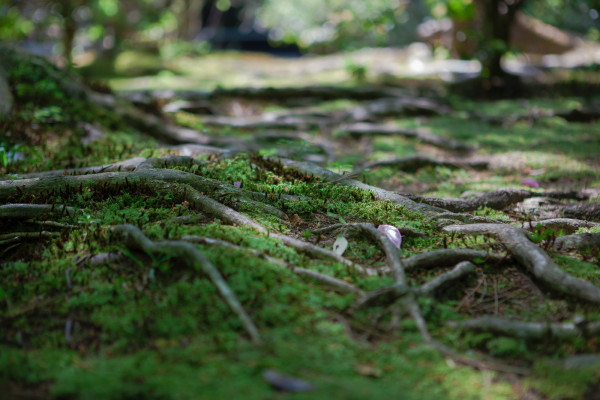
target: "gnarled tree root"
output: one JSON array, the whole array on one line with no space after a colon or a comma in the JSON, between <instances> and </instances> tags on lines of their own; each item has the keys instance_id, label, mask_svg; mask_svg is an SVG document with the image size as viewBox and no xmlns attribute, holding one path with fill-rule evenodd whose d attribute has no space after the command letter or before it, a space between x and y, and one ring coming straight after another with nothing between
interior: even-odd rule
<instances>
[{"instance_id":1,"label":"gnarled tree root","mask_svg":"<svg viewBox=\"0 0 600 400\"><path fill-rule=\"evenodd\" d=\"M510 366L494 361L488 361L471 358L460 355L438 342L432 337L416 300L417 293L424 295L430 295L443 285L473 271L474 266L468 262L459 264L451 271L433 280L416 291L410 288L406 279L403 263L400 259L398 251L386 235L376 229L370 224L362 224L348 224L350 229L356 229L369 236L380 244L385 252L388 266L393 272L394 281L393 285L376 289L360 299L353 305L352 310L373 305L392 305L396 308L398 313L407 312L413 320L424 342L430 345L444 356L450 358L458 363L481 369L489 369L523 374L527 374L529 370Z\"/></svg>"},{"instance_id":2,"label":"gnarled tree root","mask_svg":"<svg viewBox=\"0 0 600 400\"><path fill-rule=\"evenodd\" d=\"M444 267L456 264L465 261L469 261L475 263L485 262L492 263L498 263L507 259L506 255L471 249L439 249L420 254L415 255L402 260L404 265L405 270L414 269L426 269L438 267Z\"/></svg>"},{"instance_id":3,"label":"gnarled tree root","mask_svg":"<svg viewBox=\"0 0 600 400\"><path fill-rule=\"evenodd\" d=\"M600 233L583 233L581 234L576 234L563 236L556 238L553 245L556 250L560 251L583 250L589 249L592 250L600 250Z\"/></svg>"},{"instance_id":4,"label":"gnarled tree root","mask_svg":"<svg viewBox=\"0 0 600 400\"><path fill-rule=\"evenodd\" d=\"M196 236L183 236L181 240L208 245L219 246L244 251L251 254L256 257L261 258L275 265L289 269L298 275L305 276L333 287L343 292L350 292L358 294L360 296L364 296L364 292L355 286L345 281L322 273L299 267L294 266L283 261L267 255L259 250L243 247L221 240Z\"/></svg>"},{"instance_id":5,"label":"gnarled tree root","mask_svg":"<svg viewBox=\"0 0 600 400\"><path fill-rule=\"evenodd\" d=\"M418 203L405 197L383 189L365 184L357 180L345 177L312 163L285 159L277 159L286 167L296 169L305 174L319 177L329 182L347 186L355 187L372 192L375 198L382 200L388 200L398 205L404 206L408 210L415 212L426 214L433 214L447 211L447 210L434 206Z\"/></svg>"},{"instance_id":6,"label":"gnarled tree root","mask_svg":"<svg viewBox=\"0 0 600 400\"><path fill-rule=\"evenodd\" d=\"M453 212L465 212L474 211L479 209L485 207L497 210L502 210L514 204L516 204L528 198L537 197L548 197L558 199L573 199L584 200L586 196L577 192L533 192L528 190L512 189L497 189L476 197L465 199L449 199L429 198L411 194L403 195L417 202L443 208Z\"/></svg>"},{"instance_id":7,"label":"gnarled tree root","mask_svg":"<svg viewBox=\"0 0 600 400\"><path fill-rule=\"evenodd\" d=\"M194 268L202 270L209 278L231 310L239 317L245 328L253 343L257 344L261 343L260 335L256 327L219 272L205 256L196 248L192 244L181 241L152 241L145 236L137 227L130 225L118 225L113 228L113 232L119 235L126 247L132 250L143 251L148 254L166 254L177 258Z\"/></svg>"},{"instance_id":8,"label":"gnarled tree root","mask_svg":"<svg viewBox=\"0 0 600 400\"><path fill-rule=\"evenodd\" d=\"M27 219L44 217L52 213L58 214L62 216L63 214L70 215L74 215L76 211L72 207L43 204L7 204L0 206L0 219Z\"/></svg>"},{"instance_id":9,"label":"gnarled tree root","mask_svg":"<svg viewBox=\"0 0 600 400\"><path fill-rule=\"evenodd\" d=\"M526 339L569 339L600 334L600 321L591 322L583 321L568 323L528 322L514 321L496 317L486 316L478 318L464 321L451 321L446 324L453 328L459 328L467 330L488 332L500 335L508 336Z\"/></svg>"},{"instance_id":10,"label":"gnarled tree root","mask_svg":"<svg viewBox=\"0 0 600 400\"><path fill-rule=\"evenodd\" d=\"M451 270L437 276L428 282L417 288L413 289L413 292L418 296L430 296L434 295L436 291L451 282L459 279L466 275L475 271L476 266L470 262L464 261L459 263Z\"/></svg>"},{"instance_id":11,"label":"gnarled tree root","mask_svg":"<svg viewBox=\"0 0 600 400\"><path fill-rule=\"evenodd\" d=\"M597 223L583 220L567 218L552 218L550 219L535 221L524 222L521 227L528 230L533 230L538 228L556 231L562 231L565 233L572 233L581 228L600 227L600 223Z\"/></svg>"},{"instance_id":12,"label":"gnarled tree root","mask_svg":"<svg viewBox=\"0 0 600 400\"><path fill-rule=\"evenodd\" d=\"M330 232L334 232L340 230L347 229L349 224L334 224L324 227L315 229L310 232L313 234L320 234ZM419 232L407 227L398 227L399 232L404 236L409 237L417 237L424 238L428 236L425 233Z\"/></svg>"},{"instance_id":13,"label":"gnarled tree root","mask_svg":"<svg viewBox=\"0 0 600 400\"><path fill-rule=\"evenodd\" d=\"M368 169L372 169L382 167L391 167L396 168L404 172L414 172L420 169L428 167L445 167L452 168L475 169L479 170L488 168L486 161L473 161L457 158L434 158L421 154L417 154L399 158L369 163L364 165L359 169L352 172L354 174L360 173Z\"/></svg>"},{"instance_id":14,"label":"gnarled tree root","mask_svg":"<svg viewBox=\"0 0 600 400\"><path fill-rule=\"evenodd\" d=\"M389 135L397 136L412 137L417 139L423 142L446 150L455 151L474 151L475 147L452 139L439 136L423 130L411 130L388 125L375 124L362 122L358 123L343 125L339 129L353 136Z\"/></svg>"},{"instance_id":15,"label":"gnarled tree root","mask_svg":"<svg viewBox=\"0 0 600 400\"><path fill-rule=\"evenodd\" d=\"M540 282L555 292L574 297L597 304L600 303L600 288L589 282L578 279L565 272L550 258L548 254L528 239L528 232L514 226L501 224L473 224L469 225L452 225L444 227L444 231L468 234L485 234L495 236L508 250L520 264Z\"/></svg>"}]
</instances>

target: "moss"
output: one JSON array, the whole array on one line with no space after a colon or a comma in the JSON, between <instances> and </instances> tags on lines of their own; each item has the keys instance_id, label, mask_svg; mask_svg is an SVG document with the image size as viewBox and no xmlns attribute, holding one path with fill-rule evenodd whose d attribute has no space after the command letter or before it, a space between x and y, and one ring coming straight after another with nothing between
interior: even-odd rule
<instances>
[{"instance_id":1,"label":"moss","mask_svg":"<svg viewBox=\"0 0 600 400\"><path fill-rule=\"evenodd\" d=\"M46 387L55 398L125 399L130 398L182 399L235 397L266 398L274 394L260 374L269 367L308 380L317 387L313 392L293 395L299 399L338 399L398 397L420 399L515 398L514 390L498 376L453 365L422 343L413 321L403 317L394 331L389 310L378 308L349 312L356 295L339 293L256 255L256 250L289 264L325 273L353 284L366 291L394 283L390 276L364 276L348 267L326 260L314 259L251 229L231 225L197 212L181 201L181 192L157 192L145 185L98 190L83 187L21 200L39 203L64 204L77 208L76 215L52 215L54 220L78 226L53 238L26 243L1 255L0 321L5 328L0 335L0 384L38 387L43 394ZM412 174L385 168L368 171L359 178L395 191L410 191L432 196L457 197L467 190L486 191L502 187L520 187L521 178L534 169L543 188L575 188L600 182L596 165L589 162L599 153L595 134L589 125L568 123L555 117L501 127L471 117L474 110L494 116L505 116L539 108L579 107L581 99L532 100L525 106L516 101L480 102L452 98L456 113L444 116L389 120L399 126L430 129L434 133L479 145L480 153L507 157L504 165L490 172L426 167ZM410 227L425 234L425 238L404 237L401 255L405 257L443 247L506 251L495 241L483 236L461 237L440 232L432 221L364 191L323 182L255 154L240 154L229 159L203 158L198 164L176 168L229 184L239 182L259 200L282 211L288 218L257 212L248 204L234 204L270 229L331 247L335 235L310 235L311 229L345 221ZM35 122L56 130L31 146L16 147L26 158L3 167L2 173L19 173L105 164L136 156L160 156L173 152L167 148L156 149L156 141L121 124L113 114L80 108L65 93L60 70L36 64L10 73L19 102L17 114L26 132ZM435 338L462 351L480 352L518 363L532 363L541 357L599 351L595 338L579 338L562 342L525 340L449 330L444 323L494 312L494 293L509 293L497 310L504 316L529 321L561 321L573 312L596 321L600 316L596 307L563 298L546 300L533 296L529 280L513 268L479 262L475 273L419 304ZM111 234L111 226L125 223L138 225L151 240L179 240L186 234L218 239L240 246L234 249L203 245L196 246L217 268L259 328L266 345L251 347L238 318L230 311L206 276L169 255L150 255L126 249ZM369 161L340 134L332 135L340 140L340 158L327 167L341 173L366 162L421 152L441 155L441 151L409 138L374 137ZM550 396L578 398L596 371L567 379L553 378L561 373L539 366L529 385L537 390L552 383ZM345 257L369 267L384 266L384 254L375 242L349 233ZM559 265L574 276L598 283L597 255L552 255ZM205 126L199 116L178 112L175 121L215 136L250 137L248 131ZM92 268L76 264L82 256L121 250L127 262ZM90 146L79 143L84 133L70 126L79 121L102 124L104 135ZM277 143L264 142L265 150L286 149L299 156L316 150L295 139ZM446 271L441 269L407 271L410 285L417 286ZM317 104L322 111L344 109L358 104L350 99ZM506 220L515 214L483 208L474 214ZM183 82L189 87L190 77L181 75L161 82Z\"/></svg>"}]
</instances>

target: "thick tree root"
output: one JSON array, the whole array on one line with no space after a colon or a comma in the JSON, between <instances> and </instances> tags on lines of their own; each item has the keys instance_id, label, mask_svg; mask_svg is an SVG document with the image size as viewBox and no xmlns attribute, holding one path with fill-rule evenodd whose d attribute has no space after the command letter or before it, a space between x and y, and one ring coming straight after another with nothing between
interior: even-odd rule
<instances>
[{"instance_id":1,"label":"thick tree root","mask_svg":"<svg viewBox=\"0 0 600 400\"><path fill-rule=\"evenodd\" d=\"M553 244L554 248L558 251L585 250L587 249L596 251L600 250L600 233L584 233L580 234L577 234L562 236L555 239Z\"/></svg>"},{"instance_id":2,"label":"thick tree root","mask_svg":"<svg viewBox=\"0 0 600 400\"><path fill-rule=\"evenodd\" d=\"M61 215L74 215L75 211L72 207L40 204L7 204L0 206L0 219L28 219L44 217L52 213L55 213Z\"/></svg>"},{"instance_id":3,"label":"thick tree root","mask_svg":"<svg viewBox=\"0 0 600 400\"><path fill-rule=\"evenodd\" d=\"M563 213L565 217L580 219L595 221L600 222L600 204L585 204L579 205L571 206L565 209Z\"/></svg>"},{"instance_id":4,"label":"thick tree root","mask_svg":"<svg viewBox=\"0 0 600 400\"><path fill-rule=\"evenodd\" d=\"M61 235L57 232L39 231L41 232L14 232L6 234L0 234L0 241L10 240L8 241L32 240L56 237Z\"/></svg>"},{"instance_id":5,"label":"thick tree root","mask_svg":"<svg viewBox=\"0 0 600 400\"><path fill-rule=\"evenodd\" d=\"M487 162L483 161L474 161L458 158L435 158L420 154L417 154L388 160L369 163L364 165L359 169L353 171L352 174L359 174L366 170L382 167L392 167L404 172L414 172L420 169L430 167L441 167L471 169L487 169Z\"/></svg>"},{"instance_id":6,"label":"thick tree root","mask_svg":"<svg viewBox=\"0 0 600 400\"><path fill-rule=\"evenodd\" d=\"M120 236L127 248L137 251L142 251L148 254L162 254L173 256L194 268L202 270L210 279L224 300L235 314L239 317L252 341L255 344L261 344L260 333L219 272L205 256L197 249L189 243L181 241L152 241L145 236L137 227L130 225L119 225L113 228L113 232Z\"/></svg>"},{"instance_id":7,"label":"thick tree root","mask_svg":"<svg viewBox=\"0 0 600 400\"><path fill-rule=\"evenodd\" d=\"M459 263L451 270L441 274L419 287L414 289L413 292L418 296L433 296L437 290L452 282L461 278L466 275L475 271L476 266L470 262L464 261Z\"/></svg>"},{"instance_id":8,"label":"thick tree root","mask_svg":"<svg viewBox=\"0 0 600 400\"><path fill-rule=\"evenodd\" d=\"M471 215L472 214L462 213L444 212L438 214L427 217L432 220L437 220L438 227L442 227L448 225L454 224L457 222L468 223L497 223L501 224L507 222L503 220Z\"/></svg>"},{"instance_id":9,"label":"thick tree root","mask_svg":"<svg viewBox=\"0 0 600 400\"><path fill-rule=\"evenodd\" d=\"M457 264L464 261L468 261L475 263L485 262L495 264L508 259L507 255L492 253L484 251L469 249L439 249L409 257L402 260L404 265L405 270L416 269L428 269L440 267L445 267Z\"/></svg>"},{"instance_id":10,"label":"thick tree root","mask_svg":"<svg viewBox=\"0 0 600 400\"><path fill-rule=\"evenodd\" d=\"M265 196L261 194L249 192L231 185L190 173L182 171L167 169L142 169L144 170L126 173L122 172L112 172L89 175L82 175L74 176L66 175L54 176L43 179L28 179L13 181L6 181L0 182L0 202L7 202L14 197L19 198L23 196L40 195L46 195L58 192L66 193L80 189L84 186L93 188L101 193L112 188L123 188L127 187L134 188L149 184L153 181L158 182L170 182L187 184L199 192L210 193L215 197L224 198L230 197L233 203L243 203L258 210L275 216L279 218L286 218L285 214L280 210L261 201Z\"/></svg>"},{"instance_id":11,"label":"thick tree root","mask_svg":"<svg viewBox=\"0 0 600 400\"><path fill-rule=\"evenodd\" d=\"M581 228L600 227L600 223L568 218L554 218L538 221L531 221L523 223L521 227L528 230L532 230L540 228L546 230L552 230L557 232L562 231L565 233L572 233Z\"/></svg>"},{"instance_id":12,"label":"thick tree root","mask_svg":"<svg viewBox=\"0 0 600 400\"><path fill-rule=\"evenodd\" d=\"M586 337L600 334L600 321L590 322L583 320L578 322L568 323L528 322L514 321L496 317L487 316L465 321L452 321L448 322L448 326L467 330L489 332L494 334L514 337L526 339L572 339L578 337Z\"/></svg>"},{"instance_id":13,"label":"thick tree root","mask_svg":"<svg viewBox=\"0 0 600 400\"><path fill-rule=\"evenodd\" d=\"M349 134L354 137L378 135L386 135L401 136L415 138L420 141L437 147L443 149L453 151L474 151L476 147L451 139L442 137L423 130L412 130L404 129L388 125L366 123L361 123L349 124L340 126L339 129Z\"/></svg>"},{"instance_id":14,"label":"thick tree root","mask_svg":"<svg viewBox=\"0 0 600 400\"><path fill-rule=\"evenodd\" d=\"M425 214L433 214L448 211L441 208L424 204L420 204L403 196L397 194L383 189L365 184L357 180L351 179L335 173L312 163L285 159L279 159L285 167L296 169L305 174L319 177L327 181L341 185L355 187L372 192L375 198L382 200L388 200L398 205L404 206L408 210Z\"/></svg>"},{"instance_id":15,"label":"thick tree root","mask_svg":"<svg viewBox=\"0 0 600 400\"><path fill-rule=\"evenodd\" d=\"M95 174L105 172L127 172L134 171L140 164L146 160L144 157L136 157L134 158L119 162L105 165L88 167L84 168L66 169L55 170L24 174L18 174L12 175L13 178L22 179L26 179L43 178L55 176L70 175L76 175ZM11 180L11 177L0 177L0 181L4 181Z\"/></svg>"},{"instance_id":16,"label":"thick tree root","mask_svg":"<svg viewBox=\"0 0 600 400\"><path fill-rule=\"evenodd\" d=\"M79 266L84 265L90 267L97 267L105 265L113 264L117 264L124 260L126 256L119 252L108 252L95 255L76 256L74 260L75 265Z\"/></svg>"},{"instance_id":17,"label":"thick tree root","mask_svg":"<svg viewBox=\"0 0 600 400\"><path fill-rule=\"evenodd\" d=\"M468 234L485 234L495 236L508 250L521 265L538 280L553 291L594 303L600 303L600 288L589 282L575 278L565 272L540 248L528 239L528 232L514 226L501 224L473 224L469 225L452 225L444 227L444 231Z\"/></svg>"},{"instance_id":18,"label":"thick tree root","mask_svg":"<svg viewBox=\"0 0 600 400\"><path fill-rule=\"evenodd\" d=\"M446 209L453 212L465 212L474 211L479 209L485 207L497 210L502 210L514 204L516 204L528 198L535 197L545 196L549 197L553 196L558 197L559 194L565 196L571 196L563 192L537 193L528 190L510 189L498 189L470 199L448 199L428 198L415 195L405 195L416 202L427 204ZM569 197L561 197L564 198L571 198Z\"/></svg>"},{"instance_id":19,"label":"thick tree root","mask_svg":"<svg viewBox=\"0 0 600 400\"><path fill-rule=\"evenodd\" d=\"M452 271L448 272L415 290L409 287L404 271L404 267L397 250L385 234L379 231L369 224L348 224L351 228L361 231L380 243L386 255L387 263L392 270L395 282L393 285L376 289L360 299L353 305L352 310L373 306L385 306L394 305L399 313L405 312L409 314L415 323L424 342L430 345L443 355L458 363L481 369L516 372L523 374L530 373L527 369L516 368L494 361L484 361L462 356L456 353L432 338L416 299L417 294L428 296L450 281L457 279L474 270L474 265L468 262L458 264Z\"/></svg>"}]
</instances>

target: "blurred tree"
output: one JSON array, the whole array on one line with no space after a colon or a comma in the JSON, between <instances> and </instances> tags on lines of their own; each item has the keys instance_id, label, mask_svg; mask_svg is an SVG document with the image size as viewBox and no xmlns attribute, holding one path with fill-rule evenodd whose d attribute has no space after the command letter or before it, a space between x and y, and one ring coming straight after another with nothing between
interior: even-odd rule
<instances>
[{"instance_id":1,"label":"blurred tree","mask_svg":"<svg viewBox=\"0 0 600 400\"><path fill-rule=\"evenodd\" d=\"M309 51L326 52L334 50L350 50L367 46L396 46L408 44L416 38L415 32L416 24L420 23L427 14L427 10L419 0L307 0L300 2L295 1L265 0L257 10L258 23L270 29L270 40L298 44L299 47Z\"/></svg>"},{"instance_id":2,"label":"blurred tree","mask_svg":"<svg viewBox=\"0 0 600 400\"><path fill-rule=\"evenodd\" d=\"M509 49L510 36L511 28L514 22L516 14L525 4L525 0L475 0L469 3L474 5L476 14L471 16L472 19L476 15L480 16L481 23L480 32L476 54L482 65L482 78L488 78L492 81L505 78L506 74L501 65L501 60L503 56Z\"/></svg>"},{"instance_id":3,"label":"blurred tree","mask_svg":"<svg viewBox=\"0 0 600 400\"><path fill-rule=\"evenodd\" d=\"M479 59L483 66L482 77L492 80L506 76L499 61L509 49L510 27L518 11L522 10L556 25L583 31L593 38L600 38L599 20L600 0L370 0L305 0L301 2L288 0L9 0L0 0L0 39L60 42L65 61L70 64L73 52L79 53L85 48L92 48L113 60L123 48L152 48L156 51L160 46L195 39L203 26L210 19L207 10L211 10L211 16L222 15L233 9L238 14L243 13L245 22L254 29L258 26L268 31L269 41L293 43L306 50L320 52L355 49L367 46L401 46L416 40L415 27L429 15L452 18L455 24L465 29L454 29L464 36L463 41L476 44L464 47L464 51ZM190 49L190 45L179 48Z\"/></svg>"},{"instance_id":4,"label":"blurred tree","mask_svg":"<svg viewBox=\"0 0 600 400\"><path fill-rule=\"evenodd\" d=\"M453 53L465 58L476 58L481 62L482 72L477 87L486 91L498 89L497 93L516 94L519 90L519 78L509 74L502 68L501 61L506 52L525 51L538 57L547 54L560 54L573 49L583 41L577 36L557 29L552 26L543 24L541 20L564 29L575 29L580 34L586 35L592 39L600 38L598 11L600 0L460 0L427 0L433 15L437 18L451 18L453 27L451 40Z\"/></svg>"},{"instance_id":5,"label":"blurred tree","mask_svg":"<svg viewBox=\"0 0 600 400\"><path fill-rule=\"evenodd\" d=\"M113 57L121 50L121 46L127 41L159 40L177 30L178 25L173 9L180 5L183 0L53 0L0 0L0 15L6 15L0 18L0 39L18 40L29 39L36 41L58 41L61 45L61 52L67 64L71 64L73 49L79 44L93 46ZM196 1L188 0L190 7ZM8 27L12 22L13 28Z\"/></svg>"}]
</instances>

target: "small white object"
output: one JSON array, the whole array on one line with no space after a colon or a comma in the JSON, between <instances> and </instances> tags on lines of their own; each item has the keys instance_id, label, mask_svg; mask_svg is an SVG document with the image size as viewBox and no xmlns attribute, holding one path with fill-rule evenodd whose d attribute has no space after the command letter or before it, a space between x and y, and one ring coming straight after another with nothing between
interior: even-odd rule
<instances>
[{"instance_id":1,"label":"small white object","mask_svg":"<svg viewBox=\"0 0 600 400\"><path fill-rule=\"evenodd\" d=\"M396 227L389 225L380 225L377 229L385 234L396 248L400 249L402 241L402 236L398 229Z\"/></svg>"},{"instance_id":2,"label":"small white object","mask_svg":"<svg viewBox=\"0 0 600 400\"><path fill-rule=\"evenodd\" d=\"M336 240L333 245L333 251L337 254L341 256L344 253L348 246L348 242L346 238L342 236L338 236Z\"/></svg>"}]
</instances>

